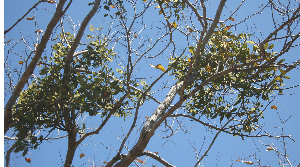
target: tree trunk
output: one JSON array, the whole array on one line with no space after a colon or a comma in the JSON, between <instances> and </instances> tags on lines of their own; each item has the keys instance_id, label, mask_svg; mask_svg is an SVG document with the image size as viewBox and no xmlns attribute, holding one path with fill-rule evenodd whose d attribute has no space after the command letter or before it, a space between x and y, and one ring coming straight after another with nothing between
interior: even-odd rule
<instances>
[{"instance_id":1,"label":"tree trunk","mask_svg":"<svg viewBox=\"0 0 300 167\"><path fill-rule=\"evenodd\" d=\"M74 126L73 125L70 131L68 131L68 149L65 162L64 167L70 167L72 163L75 152L77 147L76 144L76 127Z\"/></svg>"}]
</instances>

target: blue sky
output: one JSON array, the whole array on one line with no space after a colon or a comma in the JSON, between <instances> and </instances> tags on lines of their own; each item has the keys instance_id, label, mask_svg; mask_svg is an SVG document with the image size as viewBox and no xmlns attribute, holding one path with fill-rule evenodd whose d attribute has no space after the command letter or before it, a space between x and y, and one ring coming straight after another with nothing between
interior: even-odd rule
<instances>
[{"instance_id":1,"label":"blue sky","mask_svg":"<svg viewBox=\"0 0 300 167\"><path fill-rule=\"evenodd\" d=\"M195 166L197 153L201 156L205 151L216 133L189 119L181 118L173 125L179 131L169 139L161 139L166 136L164 127L159 128L156 135L152 137L146 149L153 152L158 152L160 156L175 166ZM274 152L266 152L266 147L261 144L275 144L279 150L283 151L282 139L276 140L272 138L247 138L243 139L227 134L221 133L214 144L208 155L201 163L206 166L247 166L235 160L241 159L254 161L253 154L261 161L262 165L273 166L278 166L278 158ZM299 110L300 106L299 102L300 95L299 87L284 91L284 95L277 96L274 101L264 112L265 119L259 121L264 125L264 129L270 133L284 133L284 135L292 135L295 143L289 139L285 138L287 151L290 161L297 165L300 161L298 157L300 155L299 134L300 125L298 121L300 114ZM109 161L116 153L119 148L120 142L127 133L134 117L128 117L125 121L121 118L112 118L98 135L90 136L77 148L73 162L73 166L92 166L93 162L97 166L102 166L104 161ZM20 154L11 153L11 166L60 166L64 163L67 147L67 137L57 140L45 141L35 150L30 150L26 157L31 158L31 164L27 163ZM13 42L17 42L23 36L30 42L28 46L33 47L33 43L37 40L33 32L37 29L45 30L55 8L55 4L43 3L25 17L36 17L36 21L23 20L13 29L7 35ZM253 16L245 22L230 29L235 33L252 33L255 42L268 36L270 29L275 29L270 19L265 19L271 16L270 9L266 9L260 14ZM134 48L138 46L146 37L151 36L159 30L154 28L161 25L165 22L156 9L151 9L141 18L133 31L134 33L141 32L133 43ZM4 0L4 31L12 25L37 1L12 1ZM137 77L146 77L145 81L149 84L159 76L162 72L149 66L149 64L161 64L167 68L169 54L165 52L160 57L141 61L135 72ZM136 142L146 117L151 115L157 107L156 103L149 101L140 110L137 126L126 143L130 150ZM236 22L226 21L226 25L233 24L242 20L249 15L260 10L267 1L247 1L234 16ZM91 7L88 2L74 1L66 14L70 16L74 24L79 25ZM121 29L115 24L110 24L111 18L102 16L107 12L102 8L89 23L96 27L104 26L103 33L106 33L106 28L112 26L112 34ZM154 95L159 101L163 100L169 89L163 88L165 84L170 87L174 82L173 77L165 75L155 86L152 90L159 90ZM20 70L25 68L17 63L22 60L16 55L26 55L29 51L26 46L21 42L12 49L17 53L9 63ZM226 19L242 1L227 1L220 20ZM294 69L289 75L291 79L285 81L286 87L300 84L299 75L299 69ZM178 46L182 43L182 47L176 48L176 52L178 56L186 45L184 36L178 32L174 32L174 40ZM285 56L286 62L291 62L299 59L299 48L294 47ZM207 1L207 17L213 18L217 7L216 1ZM84 121L92 127L98 127L103 120L99 117L87 117ZM139 158L147 162L144 166L162 166L157 162L145 156ZM121 59L124 55L120 45L116 43L115 48ZM43 56L51 55L51 46L54 42L49 42L45 52ZM154 56L162 47L158 46L146 56ZM63 22L67 31L71 31L67 21ZM8 148L6 144L14 143L4 141L4 152ZM278 111L270 109L271 105L277 105ZM219 123L218 118L208 123ZM115 64L111 64L112 68L120 68ZM84 158L78 158L81 153L85 154ZM284 131L280 118L283 122L289 118L284 124ZM136 11L140 11L143 6L141 4ZM146 26L146 30L141 31L143 27L142 23ZM115 13L117 9L111 9L111 13ZM58 135L63 136L64 132L60 131ZM14 85L19 77L15 76ZM4 100L4 106L7 101L8 95ZM153 41L160 36L153 36ZM33 73L38 76L38 69ZM93 34L87 30L85 34ZM8 50L4 50L5 58ZM52 134L56 138L57 131ZM279 52L279 47L273 50ZM133 14L130 9L128 15ZM9 132L5 136L12 136ZM179 109L178 113L185 112ZM122 153L127 153L125 148ZM67 16L66 20L71 21ZM80 28L76 26L76 31ZM172 123L171 119L167 122Z\"/></svg>"}]
</instances>

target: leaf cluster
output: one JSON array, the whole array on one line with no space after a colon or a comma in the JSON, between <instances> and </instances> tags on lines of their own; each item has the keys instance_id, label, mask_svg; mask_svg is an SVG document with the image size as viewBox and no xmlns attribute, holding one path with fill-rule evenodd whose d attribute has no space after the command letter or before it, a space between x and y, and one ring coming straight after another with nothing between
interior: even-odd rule
<instances>
[{"instance_id":1,"label":"leaf cluster","mask_svg":"<svg viewBox=\"0 0 300 167\"><path fill-rule=\"evenodd\" d=\"M262 101L268 101L274 90L283 85L283 81L275 79L277 76L278 67L274 67L273 64L266 66L260 66L265 62L275 57L275 53L268 51L273 48L273 44L266 44L262 52L257 45L253 45L251 50L248 45L254 44L248 39L252 36L244 33L236 35L226 30L223 25L212 35L204 52L197 56L200 58L199 64L193 64L191 72L197 70L197 78L195 82L186 88L185 94L190 93L194 88L199 90L186 102L187 112L194 116L199 115L206 115L207 118L212 119L219 118L221 122L225 118L229 119L233 116L237 116L241 118L237 126L233 126L229 129L239 134L241 131L250 132L256 129L251 124L257 122L259 117L263 117L262 109L263 105ZM186 75L189 69L190 59L186 56L179 58L171 58L171 65L172 70L170 74L174 76L178 82L184 81ZM249 64L230 72L216 77L213 81L206 85L201 85L203 81L223 71L245 63ZM189 46L189 51L194 57L195 46ZM255 63L248 63L264 58L264 61L258 61ZM230 98L225 96L230 94L235 94Z\"/></svg>"}]
</instances>

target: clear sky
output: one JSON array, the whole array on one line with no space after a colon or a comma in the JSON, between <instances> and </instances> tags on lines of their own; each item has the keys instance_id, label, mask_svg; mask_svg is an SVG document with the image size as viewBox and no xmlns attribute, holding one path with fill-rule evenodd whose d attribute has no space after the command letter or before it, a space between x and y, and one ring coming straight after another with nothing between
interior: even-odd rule
<instances>
[{"instance_id":1,"label":"clear sky","mask_svg":"<svg viewBox=\"0 0 300 167\"><path fill-rule=\"evenodd\" d=\"M189 119L181 118L174 126L178 133L168 139L161 139L166 136L164 127L159 128L150 141L146 149L153 152L159 152L160 156L173 165L178 166L193 166L196 162L196 156L201 156L205 151L216 133ZM239 159L255 161L253 154L261 161L261 165L272 166L278 166L278 157L273 151L267 152L266 147L261 144L274 144L280 151L284 152L282 139L275 139L266 137L260 138L247 138L243 139L227 134L221 133L208 154L201 163L205 166L247 166L235 160ZM297 165L300 161L299 157L300 153L300 125L298 121L300 117L300 87L285 90L284 95L277 96L273 102L264 112L264 118L259 123L264 125L264 129L272 135L278 134L291 135L295 142L285 137L287 153L291 162ZM116 153L119 148L120 142L126 135L134 117L128 117L125 121L121 118L112 118L100 133L87 138L77 149L73 161L73 166L102 166L104 161L109 161ZM32 48L37 39L33 32L37 29L45 30L48 23L55 11L55 4L42 3L25 17L35 17L36 21L23 20L6 35L16 44L13 50L16 58L12 59L8 62L11 66L20 70L25 68L18 64L21 59L17 55L26 55L30 50L19 40L23 38L29 41L28 45ZM19 154L11 153L11 166L45 167L62 166L64 162L67 149L67 137L56 140L46 141L35 150L30 150L26 156L32 160L30 164ZM253 16L245 22L230 29L235 33L252 33L255 42L268 36L273 26L270 18L271 14L269 7L260 14ZM133 46L137 47L144 37L151 36L159 30L154 28L165 22L157 10L151 8L139 22L134 30L135 34L139 32L138 40L133 42ZM37 1L4 0L4 31L12 25L34 5ZM148 65L160 63L167 68L169 54L164 54L157 58L144 60L136 70L136 77L146 77L145 81L149 84L162 73ZM71 21L76 25L75 30L79 30L79 24L92 7L87 5L90 1L74 1L66 14L72 18L66 17L64 24L67 31L72 31L67 21ZM148 102L141 108L137 126L126 143L129 149L136 143L141 129L146 120L145 116L151 116L158 104L152 102ZM245 3L237 13L233 15L235 22L227 21L226 25L234 24L241 21L249 15L260 10L269 0L246 0ZM112 34L121 28L109 23L112 19L102 16L108 12L101 8L100 12L96 14L90 23L97 27L103 26L103 33L107 33L106 28L112 26ZM163 83L168 83L168 87L175 83L172 76L164 76L161 81L152 90L159 90L154 95L159 101L163 100L169 89L163 88ZM227 1L220 20L226 19L236 8L242 0ZM298 68L289 73L291 79L285 81L286 88L300 84ZM290 50L284 58L290 63L299 59L299 46ZM207 2L207 17L213 18L219 1L212 0ZM98 127L102 122L100 116L92 118L88 117L84 119L92 127ZM138 158L148 162L143 166L162 166L156 161L145 156ZM43 57L51 55L51 46L54 42L49 42ZM184 36L175 31L174 40L179 42ZM121 46L117 43L115 48L122 59L123 56ZM13 141L4 141L5 153ZM153 51L146 56L154 56L160 48ZM278 107L277 111L269 108L272 104ZM219 118L208 123L218 124ZM4 106L10 96L9 92L4 101ZM178 48L176 54L181 54L182 48ZM143 6L139 4L137 11L141 11ZM14 76L14 84L17 83L18 76ZM58 132L54 131L51 137L56 137ZM82 153L86 154L82 159L78 157ZM64 136L64 132L60 131L58 136ZM117 9L111 9L111 13L115 13ZM4 49L4 58L8 51ZM14 136L8 132L5 136ZM294 5L300 3L293 0ZM280 47L273 50L279 52ZM185 113L180 109L177 113ZM34 75L39 75L36 69ZM133 14L130 9L128 15ZM116 63L111 66L117 68ZM91 34L87 29L86 34ZM122 153L127 153L125 148ZM144 25L146 29L141 31ZM296 32L300 31L298 26ZM280 122L289 119L284 123Z\"/></svg>"}]
</instances>

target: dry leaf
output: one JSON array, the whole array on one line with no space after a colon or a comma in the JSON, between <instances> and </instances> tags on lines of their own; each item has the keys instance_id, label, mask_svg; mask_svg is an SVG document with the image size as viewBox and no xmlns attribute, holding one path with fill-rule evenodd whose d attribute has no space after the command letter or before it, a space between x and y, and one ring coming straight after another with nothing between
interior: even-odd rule
<instances>
[{"instance_id":1,"label":"dry leaf","mask_svg":"<svg viewBox=\"0 0 300 167\"><path fill-rule=\"evenodd\" d=\"M111 8L115 8L115 6L111 5L110 6Z\"/></svg>"},{"instance_id":2,"label":"dry leaf","mask_svg":"<svg viewBox=\"0 0 300 167\"><path fill-rule=\"evenodd\" d=\"M81 155L80 153L80 158L84 157L85 155L83 152Z\"/></svg>"},{"instance_id":3,"label":"dry leaf","mask_svg":"<svg viewBox=\"0 0 300 167\"><path fill-rule=\"evenodd\" d=\"M153 152L157 155L159 153L157 152Z\"/></svg>"},{"instance_id":4,"label":"dry leaf","mask_svg":"<svg viewBox=\"0 0 300 167\"><path fill-rule=\"evenodd\" d=\"M54 4L55 2L56 4L56 1L50 0L49 0L46 2Z\"/></svg>"},{"instance_id":5,"label":"dry leaf","mask_svg":"<svg viewBox=\"0 0 300 167\"><path fill-rule=\"evenodd\" d=\"M35 18L33 17L29 18L25 18L28 20L33 20Z\"/></svg>"},{"instance_id":6,"label":"dry leaf","mask_svg":"<svg viewBox=\"0 0 300 167\"><path fill-rule=\"evenodd\" d=\"M223 28L226 30L228 30L233 26L227 26Z\"/></svg>"},{"instance_id":7,"label":"dry leaf","mask_svg":"<svg viewBox=\"0 0 300 167\"><path fill-rule=\"evenodd\" d=\"M19 61L19 64L23 64L24 62L23 61Z\"/></svg>"},{"instance_id":8,"label":"dry leaf","mask_svg":"<svg viewBox=\"0 0 300 167\"><path fill-rule=\"evenodd\" d=\"M25 156L25 161L29 163L31 163L31 159L30 158L26 158Z\"/></svg>"},{"instance_id":9,"label":"dry leaf","mask_svg":"<svg viewBox=\"0 0 300 167\"><path fill-rule=\"evenodd\" d=\"M277 110L277 106L275 105L274 105L270 107L272 108L270 109L274 109Z\"/></svg>"},{"instance_id":10,"label":"dry leaf","mask_svg":"<svg viewBox=\"0 0 300 167\"><path fill-rule=\"evenodd\" d=\"M255 163L251 161L250 161L243 161L243 163L250 164L251 165Z\"/></svg>"},{"instance_id":11,"label":"dry leaf","mask_svg":"<svg viewBox=\"0 0 300 167\"><path fill-rule=\"evenodd\" d=\"M136 161L140 163L145 163L140 159L136 159Z\"/></svg>"},{"instance_id":12,"label":"dry leaf","mask_svg":"<svg viewBox=\"0 0 300 167\"><path fill-rule=\"evenodd\" d=\"M146 115L145 118L149 119L148 115L147 117Z\"/></svg>"},{"instance_id":13,"label":"dry leaf","mask_svg":"<svg viewBox=\"0 0 300 167\"><path fill-rule=\"evenodd\" d=\"M236 20L232 17L229 17L229 20L234 21Z\"/></svg>"},{"instance_id":14,"label":"dry leaf","mask_svg":"<svg viewBox=\"0 0 300 167\"><path fill-rule=\"evenodd\" d=\"M41 33L44 31L42 30L36 30L35 33L38 33L36 32Z\"/></svg>"},{"instance_id":15,"label":"dry leaf","mask_svg":"<svg viewBox=\"0 0 300 167\"><path fill-rule=\"evenodd\" d=\"M267 151L275 150L271 147L267 147L267 148L266 152Z\"/></svg>"}]
</instances>

